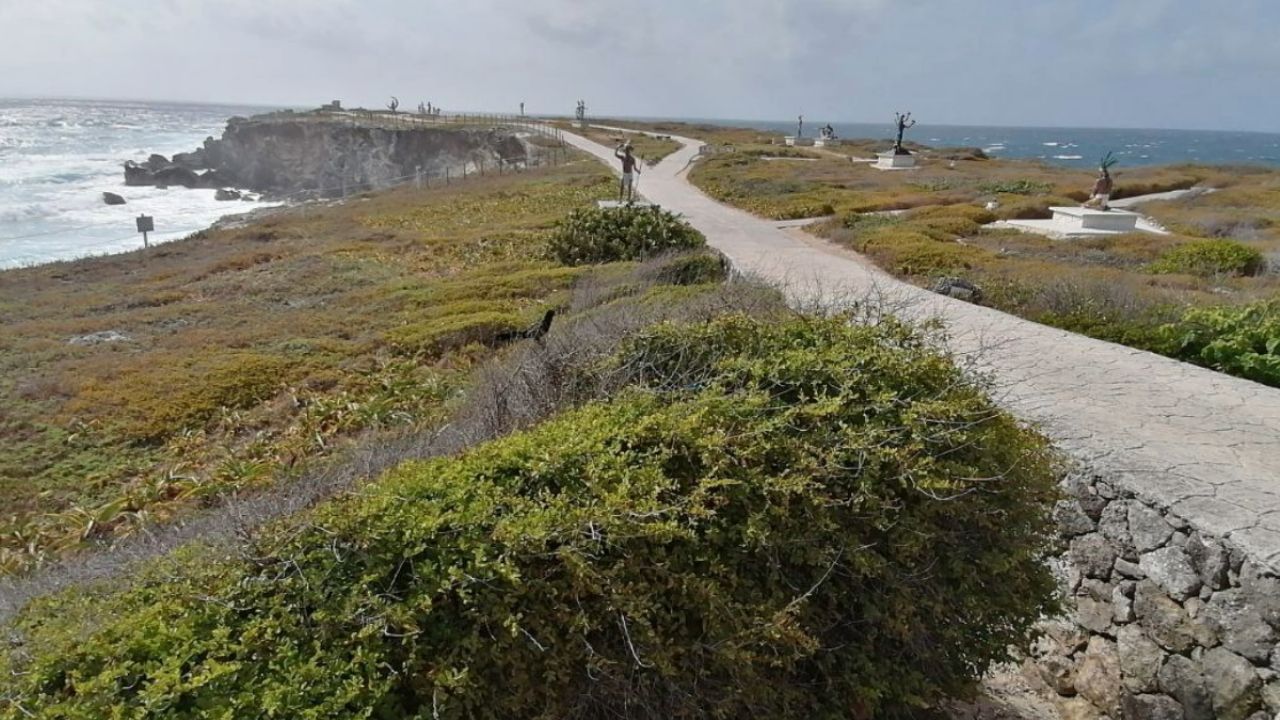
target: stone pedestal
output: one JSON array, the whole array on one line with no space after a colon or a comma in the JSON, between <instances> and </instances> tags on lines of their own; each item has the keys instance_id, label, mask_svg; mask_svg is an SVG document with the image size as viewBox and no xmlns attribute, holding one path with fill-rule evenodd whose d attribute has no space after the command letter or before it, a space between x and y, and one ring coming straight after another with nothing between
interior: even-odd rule
<instances>
[{"instance_id":1,"label":"stone pedestal","mask_svg":"<svg viewBox=\"0 0 1280 720\"><path fill-rule=\"evenodd\" d=\"M813 144L817 147L837 147L842 144L842 140L838 138L817 138Z\"/></svg>"},{"instance_id":2,"label":"stone pedestal","mask_svg":"<svg viewBox=\"0 0 1280 720\"><path fill-rule=\"evenodd\" d=\"M908 154L899 154L892 152L879 153L875 166L880 169L909 169L917 167L916 156Z\"/></svg>"},{"instance_id":3,"label":"stone pedestal","mask_svg":"<svg viewBox=\"0 0 1280 720\"><path fill-rule=\"evenodd\" d=\"M815 145L815 140L812 138L808 138L792 136L785 136L785 143L787 146L798 147L810 147Z\"/></svg>"},{"instance_id":4,"label":"stone pedestal","mask_svg":"<svg viewBox=\"0 0 1280 720\"><path fill-rule=\"evenodd\" d=\"M1103 211L1079 207L1052 207L1054 222L1064 226L1087 231L1119 233L1133 232L1137 230L1138 214L1120 210Z\"/></svg>"}]
</instances>

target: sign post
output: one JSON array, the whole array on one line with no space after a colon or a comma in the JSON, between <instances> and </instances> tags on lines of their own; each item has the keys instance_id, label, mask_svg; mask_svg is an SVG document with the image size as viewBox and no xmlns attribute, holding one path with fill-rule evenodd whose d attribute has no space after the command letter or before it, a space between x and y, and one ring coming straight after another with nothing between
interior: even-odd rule
<instances>
[{"instance_id":1,"label":"sign post","mask_svg":"<svg viewBox=\"0 0 1280 720\"><path fill-rule=\"evenodd\" d=\"M149 247L148 233L154 231L154 219L152 216L140 215L136 220L137 231L143 235L144 241L144 249Z\"/></svg>"}]
</instances>

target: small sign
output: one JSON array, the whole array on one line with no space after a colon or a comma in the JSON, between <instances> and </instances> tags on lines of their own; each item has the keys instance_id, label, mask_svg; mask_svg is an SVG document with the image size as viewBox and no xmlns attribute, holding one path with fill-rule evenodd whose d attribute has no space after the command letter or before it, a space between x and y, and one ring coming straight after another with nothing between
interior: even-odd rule
<instances>
[{"instance_id":1,"label":"small sign","mask_svg":"<svg viewBox=\"0 0 1280 720\"><path fill-rule=\"evenodd\" d=\"M136 219L137 231L140 233L154 232L154 218L151 216L141 215Z\"/></svg>"}]
</instances>

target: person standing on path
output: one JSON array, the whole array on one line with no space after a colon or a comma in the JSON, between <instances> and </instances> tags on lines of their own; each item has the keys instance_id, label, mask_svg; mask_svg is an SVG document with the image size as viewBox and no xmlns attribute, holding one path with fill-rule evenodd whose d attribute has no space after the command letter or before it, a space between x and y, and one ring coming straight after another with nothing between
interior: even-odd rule
<instances>
[{"instance_id":1,"label":"person standing on path","mask_svg":"<svg viewBox=\"0 0 1280 720\"><path fill-rule=\"evenodd\" d=\"M640 173L640 162L633 154L633 149L631 143L626 143L615 150L615 156L622 162L622 177L620 183L620 189L619 202L633 202L635 195L635 179Z\"/></svg>"}]
</instances>

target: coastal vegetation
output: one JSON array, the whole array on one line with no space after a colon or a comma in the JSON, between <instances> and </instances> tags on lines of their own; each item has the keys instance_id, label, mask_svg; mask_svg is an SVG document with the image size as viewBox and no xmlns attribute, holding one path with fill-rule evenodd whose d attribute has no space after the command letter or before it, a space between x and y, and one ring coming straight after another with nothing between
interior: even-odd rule
<instances>
[{"instance_id":1,"label":"coastal vegetation","mask_svg":"<svg viewBox=\"0 0 1280 720\"><path fill-rule=\"evenodd\" d=\"M251 495L284 482L371 435L411 433L438 423L477 362L492 354L502 333L524 328L565 301L568 289L588 271L559 264L547 250L555 225L572 209L613 194L613 184L604 168L583 159L567 165L428 189L403 188L327 205L308 205L139 252L5 272L0 286L0 310L6 327L0 350L0 507L0 573L27 571L91 543L106 542L210 506L230 494Z\"/></svg>"},{"instance_id":2,"label":"coastal vegetation","mask_svg":"<svg viewBox=\"0 0 1280 720\"><path fill-rule=\"evenodd\" d=\"M1175 190L1195 190L1182 198L1144 203L1139 209L1170 230L1168 236L1141 233L1064 242L991 225L1001 220L1049 218L1051 206L1079 204L1092 182L1090 173L1029 162L985 159L949 151L923 151L923 168L909 173L881 172L858 160L859 147L792 150L755 142L712 155L696 167L690 179L711 196L770 219L825 218L807 231L866 254L886 270L910 282L931 288L942 278L961 278L982 289L981 303L1046 324L1151 351L1273 385L1280 385L1276 297L1280 295L1280 172L1256 167L1172 166L1128 169L1118 175L1117 199ZM806 161L784 161L793 153L802 153Z\"/></svg>"},{"instance_id":3,"label":"coastal vegetation","mask_svg":"<svg viewBox=\"0 0 1280 720\"><path fill-rule=\"evenodd\" d=\"M1044 440L1006 415L922 333L889 320L870 325L790 314L773 294L712 281L642 301L609 299L641 277L665 275L665 261L609 272L576 290L579 321L495 366L487 377L516 378L531 367L551 368L511 392L472 395L486 418L517 398L560 397L552 419L450 458L404 463L358 491L271 526L229 554L196 545L152 566L131 585L58 595L35 604L14 627L0 670L11 681L0 695L0 717L188 716L522 718L820 716L901 717L969 689L1052 605L1053 578L1045 561L1056 493L1054 460ZM658 323L635 314L655 300L675 316ZM582 351L603 327L612 328L600 354Z\"/></svg>"}]
</instances>

